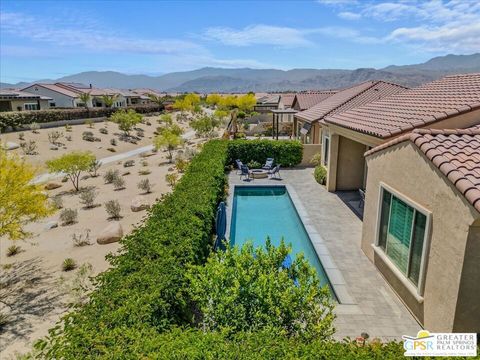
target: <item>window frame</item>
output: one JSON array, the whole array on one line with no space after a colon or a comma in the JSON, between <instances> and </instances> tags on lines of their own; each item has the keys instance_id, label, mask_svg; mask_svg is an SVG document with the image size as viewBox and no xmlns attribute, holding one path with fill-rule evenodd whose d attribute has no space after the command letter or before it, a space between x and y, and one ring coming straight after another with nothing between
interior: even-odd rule
<instances>
[{"instance_id":1,"label":"window frame","mask_svg":"<svg viewBox=\"0 0 480 360\"><path fill-rule=\"evenodd\" d=\"M379 188L379 192L376 219L374 250L397 276L401 281L416 297L418 301L423 301L423 297L425 284L426 270L430 246L432 213L427 209L388 185L380 181ZM416 286L408 276L408 270L410 267L413 246L409 245L408 265L406 274L393 262L387 254L387 242L384 250L380 245L380 234L382 206L384 191L388 192L393 196L404 202L414 210L413 219L418 211L426 217L425 228L418 283ZM410 241L412 241L414 226L413 221L410 238ZM392 208L390 206L389 215L389 227Z\"/></svg>"},{"instance_id":2,"label":"window frame","mask_svg":"<svg viewBox=\"0 0 480 360\"><path fill-rule=\"evenodd\" d=\"M330 156L330 145L331 141L330 136L330 131L324 127L322 129L322 142L321 157L321 161L323 166L328 167L328 164ZM328 149L326 149L326 139L328 143ZM328 156L327 158L325 155L326 153Z\"/></svg>"},{"instance_id":3,"label":"window frame","mask_svg":"<svg viewBox=\"0 0 480 360\"><path fill-rule=\"evenodd\" d=\"M39 105L36 101L35 103L24 103L24 106L23 107L25 111L32 111L39 110ZM28 108L26 107L30 107L32 106L36 107L34 109Z\"/></svg>"}]
</instances>

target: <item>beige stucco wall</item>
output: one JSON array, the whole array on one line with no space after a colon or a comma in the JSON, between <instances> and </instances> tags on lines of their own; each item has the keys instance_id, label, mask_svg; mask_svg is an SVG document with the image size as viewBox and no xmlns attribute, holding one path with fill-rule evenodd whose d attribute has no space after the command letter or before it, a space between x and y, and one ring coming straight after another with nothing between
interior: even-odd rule
<instances>
[{"instance_id":1,"label":"beige stucco wall","mask_svg":"<svg viewBox=\"0 0 480 360\"><path fill-rule=\"evenodd\" d=\"M365 163L364 154L366 150L366 145L363 144L339 135L336 184L336 190L356 190L363 187L364 177L364 169Z\"/></svg>"},{"instance_id":2,"label":"beige stucco wall","mask_svg":"<svg viewBox=\"0 0 480 360\"><path fill-rule=\"evenodd\" d=\"M300 165L303 166L313 166L310 162L313 156L318 153L321 153L321 145L319 144L303 144L303 156L302 161Z\"/></svg>"},{"instance_id":3,"label":"beige stucco wall","mask_svg":"<svg viewBox=\"0 0 480 360\"><path fill-rule=\"evenodd\" d=\"M49 109L49 101L47 100L26 99L20 99L22 100L11 100L11 105L12 111L18 111L18 107L19 107L21 108L20 112L24 110L24 105L27 104L35 104L40 103L40 108L41 110L45 109Z\"/></svg>"},{"instance_id":4,"label":"beige stucco wall","mask_svg":"<svg viewBox=\"0 0 480 360\"><path fill-rule=\"evenodd\" d=\"M480 281L478 265L479 251L479 232L471 227L480 215L426 157L411 142L404 142L367 157L368 173L364 211L362 243L362 251L375 263L386 279L426 329L437 332L460 331L476 330L480 332L479 308L471 305L480 303ZM377 220L380 182L383 182L407 198L431 212L431 229L423 299L418 300L398 278L373 250L377 232ZM462 298L457 302L459 294ZM467 260L464 266L465 255Z\"/></svg>"}]
</instances>

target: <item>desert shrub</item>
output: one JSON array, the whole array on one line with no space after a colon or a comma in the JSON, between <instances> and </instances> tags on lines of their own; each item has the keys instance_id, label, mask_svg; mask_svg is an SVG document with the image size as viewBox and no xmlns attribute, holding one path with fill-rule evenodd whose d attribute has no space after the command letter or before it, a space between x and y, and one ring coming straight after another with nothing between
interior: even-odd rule
<instances>
[{"instance_id":1,"label":"desert shrub","mask_svg":"<svg viewBox=\"0 0 480 360\"><path fill-rule=\"evenodd\" d=\"M95 138L93 132L89 131L84 131L82 134L82 139L86 141L93 142L95 141Z\"/></svg>"},{"instance_id":2,"label":"desert shrub","mask_svg":"<svg viewBox=\"0 0 480 360\"><path fill-rule=\"evenodd\" d=\"M119 129L123 131L126 136L129 136L130 131L135 127L135 125L141 122L143 118L142 115L136 112L132 108L127 111L122 109L117 111L111 115L110 120L111 121L118 124Z\"/></svg>"},{"instance_id":3,"label":"desert shrub","mask_svg":"<svg viewBox=\"0 0 480 360\"><path fill-rule=\"evenodd\" d=\"M92 187L91 187L82 191L79 196L80 197L80 201L87 209L95 207L95 200L98 194L98 192Z\"/></svg>"},{"instance_id":4,"label":"desert shrub","mask_svg":"<svg viewBox=\"0 0 480 360\"><path fill-rule=\"evenodd\" d=\"M65 138L67 141L72 141L72 136L70 135L66 135Z\"/></svg>"},{"instance_id":5,"label":"desert shrub","mask_svg":"<svg viewBox=\"0 0 480 360\"><path fill-rule=\"evenodd\" d=\"M2 331L9 322L9 316L6 314L0 311L0 332Z\"/></svg>"},{"instance_id":6,"label":"desert shrub","mask_svg":"<svg viewBox=\"0 0 480 360\"><path fill-rule=\"evenodd\" d=\"M63 208L63 199L60 195L56 195L50 199L51 202L54 207L54 208L59 209Z\"/></svg>"},{"instance_id":7,"label":"desert shrub","mask_svg":"<svg viewBox=\"0 0 480 360\"><path fill-rule=\"evenodd\" d=\"M89 173L91 177L97 177L98 175L98 170L99 170L101 166L101 162L100 161L95 159L94 161L93 159L88 170Z\"/></svg>"},{"instance_id":8,"label":"desert shrub","mask_svg":"<svg viewBox=\"0 0 480 360\"><path fill-rule=\"evenodd\" d=\"M190 160L194 159L193 158L197 153L197 151L196 150L189 147L186 147L185 152L184 150L184 155L185 159Z\"/></svg>"},{"instance_id":9,"label":"desert shrub","mask_svg":"<svg viewBox=\"0 0 480 360\"><path fill-rule=\"evenodd\" d=\"M240 159L243 163L247 163L253 160L261 164L265 162L267 158L274 158L276 163L286 167L298 165L302 161L303 151L303 145L298 141L282 141L260 140L236 140L228 142L228 163L233 164L236 159Z\"/></svg>"},{"instance_id":10,"label":"desert shrub","mask_svg":"<svg viewBox=\"0 0 480 360\"><path fill-rule=\"evenodd\" d=\"M143 170L139 170L138 174L143 176L151 174L151 171L148 169L141 169Z\"/></svg>"},{"instance_id":11,"label":"desert shrub","mask_svg":"<svg viewBox=\"0 0 480 360\"><path fill-rule=\"evenodd\" d=\"M142 159L141 164L143 167L147 167L149 165L148 161L144 160L143 161Z\"/></svg>"},{"instance_id":12,"label":"desert shrub","mask_svg":"<svg viewBox=\"0 0 480 360\"><path fill-rule=\"evenodd\" d=\"M313 155L310 161L310 163L314 165L314 166L318 166L322 164L321 159L321 153L317 153Z\"/></svg>"},{"instance_id":13,"label":"desert shrub","mask_svg":"<svg viewBox=\"0 0 480 360\"><path fill-rule=\"evenodd\" d=\"M174 187L177 183L179 177L177 173L168 173L170 174L166 174L165 177L166 181L169 186Z\"/></svg>"},{"instance_id":14,"label":"desert shrub","mask_svg":"<svg viewBox=\"0 0 480 360\"><path fill-rule=\"evenodd\" d=\"M59 144L59 139L60 139L65 136L64 135L62 132L56 130L48 132L48 139L51 144L55 145Z\"/></svg>"},{"instance_id":15,"label":"desert shrub","mask_svg":"<svg viewBox=\"0 0 480 360\"><path fill-rule=\"evenodd\" d=\"M41 128L39 124L35 122L33 122L28 125L30 129L33 133L38 133L38 130ZM4 127L9 126L15 127L15 125L7 125ZM10 121L4 121L7 123ZM1 124L1 119L0 121L0 126ZM1 113L0 115L2 115ZM12 122L11 120L10 122ZM1 125L0 127L1 129Z\"/></svg>"},{"instance_id":16,"label":"desert shrub","mask_svg":"<svg viewBox=\"0 0 480 360\"><path fill-rule=\"evenodd\" d=\"M105 173L103 177L106 184L109 184L113 182L116 178L120 177L120 174L118 169L108 169Z\"/></svg>"},{"instance_id":17,"label":"desert shrub","mask_svg":"<svg viewBox=\"0 0 480 360\"><path fill-rule=\"evenodd\" d=\"M65 131L68 132L72 132L73 129L71 125L67 124L65 126Z\"/></svg>"},{"instance_id":18,"label":"desert shrub","mask_svg":"<svg viewBox=\"0 0 480 360\"><path fill-rule=\"evenodd\" d=\"M137 184L138 189L142 190L145 193L151 193L152 184L151 184L149 179L147 177L146 179L139 180L141 181Z\"/></svg>"},{"instance_id":19,"label":"desert shrub","mask_svg":"<svg viewBox=\"0 0 480 360\"><path fill-rule=\"evenodd\" d=\"M77 266L76 262L74 259L70 258L66 258L62 263L62 270L66 272L69 271L74 270Z\"/></svg>"},{"instance_id":20,"label":"desert shrub","mask_svg":"<svg viewBox=\"0 0 480 360\"><path fill-rule=\"evenodd\" d=\"M116 146L117 144L117 140L115 138L111 138L113 139L110 139L110 143L112 146Z\"/></svg>"},{"instance_id":21,"label":"desert shrub","mask_svg":"<svg viewBox=\"0 0 480 360\"><path fill-rule=\"evenodd\" d=\"M132 160L127 160L123 163L123 167L131 167L135 165L135 160L131 159Z\"/></svg>"},{"instance_id":22,"label":"desert shrub","mask_svg":"<svg viewBox=\"0 0 480 360\"><path fill-rule=\"evenodd\" d=\"M25 139L25 134L22 132L21 131L18 135L18 139L21 141L24 141Z\"/></svg>"},{"instance_id":23,"label":"desert shrub","mask_svg":"<svg viewBox=\"0 0 480 360\"><path fill-rule=\"evenodd\" d=\"M327 174L327 170L324 166L320 165L319 165L315 167L314 173L314 177L317 182L322 185L324 185L326 184Z\"/></svg>"},{"instance_id":24,"label":"desert shrub","mask_svg":"<svg viewBox=\"0 0 480 360\"><path fill-rule=\"evenodd\" d=\"M94 121L92 119L88 119L86 120L85 120L84 124L88 126L89 128L93 128L94 126Z\"/></svg>"},{"instance_id":25,"label":"desert shrub","mask_svg":"<svg viewBox=\"0 0 480 360\"><path fill-rule=\"evenodd\" d=\"M104 128L100 128L99 131L101 134L108 134L108 129Z\"/></svg>"},{"instance_id":26,"label":"desert shrub","mask_svg":"<svg viewBox=\"0 0 480 360\"><path fill-rule=\"evenodd\" d=\"M33 155L37 154L36 148L37 150L37 145L35 141L33 140L29 140L28 142L24 142L20 143L20 146L22 150L25 155Z\"/></svg>"},{"instance_id":27,"label":"desert shrub","mask_svg":"<svg viewBox=\"0 0 480 360\"><path fill-rule=\"evenodd\" d=\"M81 247L91 245L90 238L90 234L91 230L90 229L86 229L84 233L78 232L80 233L73 233L72 236L73 245L76 247Z\"/></svg>"},{"instance_id":28,"label":"desert shrub","mask_svg":"<svg viewBox=\"0 0 480 360\"><path fill-rule=\"evenodd\" d=\"M175 166L178 172L183 173L186 169L188 165L188 161L184 159L181 157L177 157L176 161L175 162Z\"/></svg>"},{"instance_id":29,"label":"desert shrub","mask_svg":"<svg viewBox=\"0 0 480 360\"><path fill-rule=\"evenodd\" d=\"M145 135L144 136L144 132L142 129L141 131L139 130L136 131L136 136L140 138L144 137Z\"/></svg>"},{"instance_id":30,"label":"desert shrub","mask_svg":"<svg viewBox=\"0 0 480 360\"><path fill-rule=\"evenodd\" d=\"M9 257L14 256L21 252L21 247L17 245L12 245L7 248L6 256Z\"/></svg>"},{"instance_id":31,"label":"desert shrub","mask_svg":"<svg viewBox=\"0 0 480 360\"><path fill-rule=\"evenodd\" d=\"M125 181L123 177L119 176L117 177L115 177L112 182L113 185L115 190L120 190L125 189Z\"/></svg>"},{"instance_id":32,"label":"desert shrub","mask_svg":"<svg viewBox=\"0 0 480 360\"><path fill-rule=\"evenodd\" d=\"M121 207L118 201L119 200L109 200L104 204L105 206L106 211L109 216L109 218L114 219L120 219L121 217Z\"/></svg>"},{"instance_id":33,"label":"desert shrub","mask_svg":"<svg viewBox=\"0 0 480 360\"><path fill-rule=\"evenodd\" d=\"M116 152L116 149L111 147L107 148L107 150L111 152Z\"/></svg>"},{"instance_id":34,"label":"desert shrub","mask_svg":"<svg viewBox=\"0 0 480 360\"><path fill-rule=\"evenodd\" d=\"M70 225L76 223L78 218L78 211L73 209L67 208L65 209L63 209L60 214L60 219L62 223L62 225Z\"/></svg>"}]
</instances>

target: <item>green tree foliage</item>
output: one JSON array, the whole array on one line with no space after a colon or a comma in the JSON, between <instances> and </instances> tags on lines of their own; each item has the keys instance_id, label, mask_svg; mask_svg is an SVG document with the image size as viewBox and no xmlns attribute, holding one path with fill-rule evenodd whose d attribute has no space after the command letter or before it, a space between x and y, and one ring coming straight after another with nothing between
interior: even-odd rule
<instances>
[{"instance_id":1,"label":"green tree foliage","mask_svg":"<svg viewBox=\"0 0 480 360\"><path fill-rule=\"evenodd\" d=\"M333 303L328 287L320 288L320 283L315 270L302 256L297 256L289 269L282 268L282 263L292 250L282 242L276 249L267 238L264 251L261 247L254 249L252 243L247 243L241 248L228 248L224 251L213 253L204 266L192 266L189 275L191 283L191 296L198 306L202 316L201 328L208 331L223 330L232 333L243 331L255 331L268 327L282 328L288 336L302 337L306 339L329 339L333 332Z\"/></svg>"},{"instance_id":2,"label":"green tree foliage","mask_svg":"<svg viewBox=\"0 0 480 360\"><path fill-rule=\"evenodd\" d=\"M154 145L155 149L165 149L168 153L168 159L171 164L173 160L173 151L183 144L183 140L180 135L167 128L167 129L163 130L160 134L155 137L154 141Z\"/></svg>"},{"instance_id":3,"label":"green tree foliage","mask_svg":"<svg viewBox=\"0 0 480 360\"><path fill-rule=\"evenodd\" d=\"M61 172L66 174L71 181L76 191L80 190L79 189L79 182L82 171L87 171L91 168L91 164L95 161L95 155L88 151L83 152L81 151L77 151L65 154L57 158L47 161L46 163L48 170L52 173L56 173Z\"/></svg>"},{"instance_id":4,"label":"green tree foliage","mask_svg":"<svg viewBox=\"0 0 480 360\"><path fill-rule=\"evenodd\" d=\"M165 113L160 116L159 122L168 125L172 125L173 123L173 119L171 114L169 113Z\"/></svg>"},{"instance_id":5,"label":"green tree foliage","mask_svg":"<svg viewBox=\"0 0 480 360\"><path fill-rule=\"evenodd\" d=\"M173 108L182 112L193 112L200 103L200 96L192 93L193 94L188 94L183 97L184 98L177 99L173 105Z\"/></svg>"},{"instance_id":6,"label":"green tree foliage","mask_svg":"<svg viewBox=\"0 0 480 360\"><path fill-rule=\"evenodd\" d=\"M53 213L54 209L47 201L47 196L42 192L43 188L39 185L32 184L35 174L35 169L15 155L8 154L2 149L0 143L0 237L5 236L13 240L21 239L29 235L24 229L25 224L41 219Z\"/></svg>"},{"instance_id":7,"label":"green tree foliage","mask_svg":"<svg viewBox=\"0 0 480 360\"><path fill-rule=\"evenodd\" d=\"M163 106L163 104L166 99L164 96L160 96L150 93L148 93L147 96L151 102L152 102L160 106Z\"/></svg>"},{"instance_id":8,"label":"green tree foliage","mask_svg":"<svg viewBox=\"0 0 480 360\"><path fill-rule=\"evenodd\" d=\"M199 136L203 136L208 137L213 133L216 127L220 126L221 122L219 119L213 116L203 116L193 121L192 120L190 124L193 130L195 130L197 135Z\"/></svg>"},{"instance_id":9,"label":"green tree foliage","mask_svg":"<svg viewBox=\"0 0 480 360\"><path fill-rule=\"evenodd\" d=\"M256 100L255 95L250 94L246 94L248 95L241 96L237 98L237 105L238 109L244 112L249 113L253 111L254 107L256 104Z\"/></svg>"},{"instance_id":10,"label":"green tree foliage","mask_svg":"<svg viewBox=\"0 0 480 360\"><path fill-rule=\"evenodd\" d=\"M117 123L120 130L124 131L125 135L128 136L130 132L137 124L141 122L143 118L142 115L136 112L132 109L127 110L129 111L121 110L116 111L110 118L110 121Z\"/></svg>"},{"instance_id":11,"label":"green tree foliage","mask_svg":"<svg viewBox=\"0 0 480 360\"><path fill-rule=\"evenodd\" d=\"M116 100L117 100L118 96L118 94L115 94L111 95L103 95L101 98L106 107L108 108L112 107Z\"/></svg>"},{"instance_id":12,"label":"green tree foliage","mask_svg":"<svg viewBox=\"0 0 480 360\"><path fill-rule=\"evenodd\" d=\"M206 103L211 106L215 106L219 104L221 102L222 98L222 96L218 94L209 94L206 99Z\"/></svg>"},{"instance_id":13,"label":"green tree foliage","mask_svg":"<svg viewBox=\"0 0 480 360\"><path fill-rule=\"evenodd\" d=\"M81 93L79 96L80 101L84 104L85 108L88 108L88 103L90 102L91 98L90 92L84 92L86 93Z\"/></svg>"}]
</instances>

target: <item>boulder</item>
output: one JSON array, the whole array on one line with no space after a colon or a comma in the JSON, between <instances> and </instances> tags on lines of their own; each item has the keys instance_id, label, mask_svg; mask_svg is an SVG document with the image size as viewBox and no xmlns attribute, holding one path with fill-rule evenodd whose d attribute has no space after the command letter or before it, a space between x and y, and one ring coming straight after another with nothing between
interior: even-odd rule
<instances>
[{"instance_id":1,"label":"boulder","mask_svg":"<svg viewBox=\"0 0 480 360\"><path fill-rule=\"evenodd\" d=\"M55 228L59 227L58 226L58 222L56 221L50 221L45 224L45 229L48 230Z\"/></svg>"},{"instance_id":2,"label":"boulder","mask_svg":"<svg viewBox=\"0 0 480 360\"><path fill-rule=\"evenodd\" d=\"M6 142L6 144L4 146L5 150L14 150L19 148L20 146L20 145L14 142Z\"/></svg>"},{"instance_id":3,"label":"boulder","mask_svg":"<svg viewBox=\"0 0 480 360\"><path fill-rule=\"evenodd\" d=\"M44 187L45 190L51 190L59 188L63 185L56 182L48 182Z\"/></svg>"},{"instance_id":4,"label":"boulder","mask_svg":"<svg viewBox=\"0 0 480 360\"><path fill-rule=\"evenodd\" d=\"M111 222L97 237L97 243L100 244L107 244L115 242L117 242L122 238L123 234L123 230L121 224L118 222Z\"/></svg>"},{"instance_id":5,"label":"boulder","mask_svg":"<svg viewBox=\"0 0 480 360\"><path fill-rule=\"evenodd\" d=\"M143 197L138 196L133 199L130 207L132 212L137 212L149 209L150 205L146 202L145 198Z\"/></svg>"}]
</instances>

